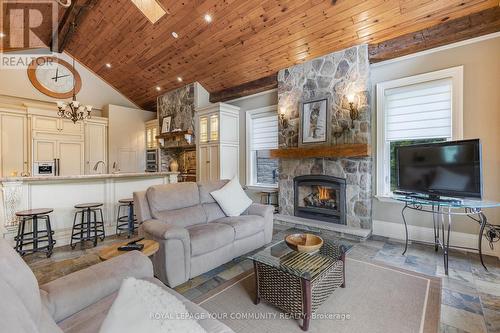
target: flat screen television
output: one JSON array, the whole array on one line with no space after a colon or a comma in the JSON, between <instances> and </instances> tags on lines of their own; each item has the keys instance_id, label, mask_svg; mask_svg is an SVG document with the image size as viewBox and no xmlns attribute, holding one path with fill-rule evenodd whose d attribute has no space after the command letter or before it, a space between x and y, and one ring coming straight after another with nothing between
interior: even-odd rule
<instances>
[{"instance_id":1,"label":"flat screen television","mask_svg":"<svg viewBox=\"0 0 500 333\"><path fill-rule=\"evenodd\" d=\"M429 197L436 198L443 196L457 198L482 198L482 177L481 154L481 145L479 139L452 141L396 147L397 179L397 190L402 191L428 195Z\"/></svg>"}]
</instances>

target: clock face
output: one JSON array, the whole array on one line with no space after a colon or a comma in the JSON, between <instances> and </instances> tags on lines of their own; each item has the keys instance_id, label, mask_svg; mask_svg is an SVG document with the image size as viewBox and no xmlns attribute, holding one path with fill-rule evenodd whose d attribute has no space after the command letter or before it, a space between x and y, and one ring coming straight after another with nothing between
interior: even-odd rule
<instances>
[{"instance_id":1,"label":"clock face","mask_svg":"<svg viewBox=\"0 0 500 333\"><path fill-rule=\"evenodd\" d=\"M28 76L33 85L41 92L49 96L62 99L71 97L73 93L73 87L75 87L75 93L78 93L81 87L81 79L78 73L70 64L60 59L53 57L41 57L34 60L28 69Z\"/></svg>"},{"instance_id":2,"label":"clock face","mask_svg":"<svg viewBox=\"0 0 500 333\"><path fill-rule=\"evenodd\" d=\"M36 68L35 73L37 80L47 89L54 92L59 93L67 93L73 91L74 76L70 69L66 68L65 66L58 63L52 62L48 63L48 62L42 65L41 65Z\"/></svg>"}]
</instances>

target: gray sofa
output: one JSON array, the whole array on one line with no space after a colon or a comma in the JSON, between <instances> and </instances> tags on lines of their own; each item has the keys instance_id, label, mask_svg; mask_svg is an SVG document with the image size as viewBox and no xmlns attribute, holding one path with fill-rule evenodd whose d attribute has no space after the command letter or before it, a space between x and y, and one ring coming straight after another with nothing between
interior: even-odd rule
<instances>
[{"instance_id":1,"label":"gray sofa","mask_svg":"<svg viewBox=\"0 0 500 333\"><path fill-rule=\"evenodd\" d=\"M125 254L55 280L39 287L35 276L20 256L12 249L7 241L0 239L0 312L1 332L24 333L59 333L63 332L80 333L97 333L105 317L115 298L123 279L129 277L148 280L164 288L183 302L190 313L196 318L208 318L197 321L207 332L222 333L234 332L219 321L209 318L206 311L165 286L158 280L153 277L153 268L150 259L136 251Z\"/></svg>"},{"instance_id":2,"label":"gray sofa","mask_svg":"<svg viewBox=\"0 0 500 333\"><path fill-rule=\"evenodd\" d=\"M209 193L227 184L226 180L205 183L197 183L191 182L152 186L146 191L134 193L134 203L138 219L141 224L139 232L145 237L156 240L160 243L160 249L153 257L153 261L155 276L170 287L174 287L223 264L235 258L271 242L273 227L273 207L254 203L239 217L227 217Z\"/></svg>"}]
</instances>

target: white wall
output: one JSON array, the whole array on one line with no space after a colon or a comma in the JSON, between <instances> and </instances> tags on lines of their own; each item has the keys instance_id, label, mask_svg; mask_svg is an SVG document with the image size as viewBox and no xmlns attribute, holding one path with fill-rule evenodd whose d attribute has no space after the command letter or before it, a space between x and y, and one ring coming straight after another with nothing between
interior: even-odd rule
<instances>
[{"instance_id":1,"label":"white wall","mask_svg":"<svg viewBox=\"0 0 500 333\"><path fill-rule=\"evenodd\" d=\"M372 105L376 106L375 99L375 85L380 82L396 79L419 74L462 65L464 66L464 85L463 108L464 138L480 138L482 143L483 155L484 198L489 200L500 201L500 97L499 89L500 81L500 34L496 33L494 38L487 39L481 38L477 42L466 44L457 42L457 47L438 48L436 52L424 52L420 54L371 66L372 95L374 100ZM387 202L374 199L373 208L373 220L397 224L401 224L401 204ZM469 219L463 218L456 218L453 224L453 230L461 233L477 235L479 227L477 223ZM408 219L409 224L418 227L432 227L431 216L411 213ZM500 208L486 210L486 215L490 223L500 224ZM371 141L376 143L375 134L377 129L373 126L374 140ZM500 246L496 242L496 251L500 255ZM371 151L376 151L375 146ZM376 119L374 114L372 119Z\"/></svg>"},{"instance_id":2,"label":"white wall","mask_svg":"<svg viewBox=\"0 0 500 333\"><path fill-rule=\"evenodd\" d=\"M117 171L124 172L144 172L146 167L145 162L146 139L145 128L145 122L156 118L156 114L152 112L131 108L113 105L107 105L103 111L103 115L109 119L108 132L109 172ZM117 163L117 167L113 169L113 163Z\"/></svg>"},{"instance_id":3,"label":"white wall","mask_svg":"<svg viewBox=\"0 0 500 333\"><path fill-rule=\"evenodd\" d=\"M102 109L104 105L111 104L134 108L139 107L94 73L76 61L75 66L81 77L82 81L82 88L77 96L79 101L86 105L92 105L98 109ZM8 69L0 68L0 95L4 95L18 97L40 101L54 102L58 100L45 95L38 91L31 83L28 77L26 69ZM72 64L72 58L65 53L53 55Z\"/></svg>"}]
</instances>

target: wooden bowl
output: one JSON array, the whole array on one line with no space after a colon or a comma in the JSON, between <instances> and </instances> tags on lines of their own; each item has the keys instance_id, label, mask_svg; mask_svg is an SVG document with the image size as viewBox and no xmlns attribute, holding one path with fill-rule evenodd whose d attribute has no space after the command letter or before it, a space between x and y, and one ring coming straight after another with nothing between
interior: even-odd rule
<instances>
[{"instance_id":1,"label":"wooden bowl","mask_svg":"<svg viewBox=\"0 0 500 333\"><path fill-rule=\"evenodd\" d=\"M288 246L294 251L310 253L319 250L323 244L323 239L317 235L311 234L292 234L285 237L285 241Z\"/></svg>"}]
</instances>

